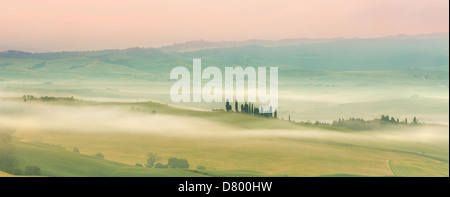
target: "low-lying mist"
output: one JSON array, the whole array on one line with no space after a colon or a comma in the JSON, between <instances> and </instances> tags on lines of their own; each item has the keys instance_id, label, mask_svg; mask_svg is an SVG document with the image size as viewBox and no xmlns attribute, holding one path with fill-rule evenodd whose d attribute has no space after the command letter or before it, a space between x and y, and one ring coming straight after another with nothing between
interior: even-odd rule
<instances>
[{"instance_id":1,"label":"low-lying mist","mask_svg":"<svg viewBox=\"0 0 450 197\"><path fill-rule=\"evenodd\" d=\"M131 106L127 107L111 106L74 106L56 105L28 102L1 101L0 106L0 123L1 127L15 130L16 132L29 131L39 132L40 131L83 132L118 132L159 134L170 135L203 135L207 131L219 129L215 123L197 118L183 117L161 114L152 114L130 111Z\"/></svg>"},{"instance_id":2,"label":"low-lying mist","mask_svg":"<svg viewBox=\"0 0 450 197\"><path fill-rule=\"evenodd\" d=\"M0 129L4 131L12 131L16 135L23 137L30 133L37 134L48 131L55 132L106 133L150 134L170 137L189 138L197 138L202 137L222 139L234 138L251 139L271 138L276 139L311 140L325 140L329 142L343 142L359 144L372 143L377 143L377 141L406 142L419 143L438 146L448 149L448 141L449 137L448 126L444 125L428 125L372 131L364 131L346 132L299 126L292 129L246 129L238 127L232 124L209 120L198 117L180 116L155 113L155 114L136 111L131 110L131 105L120 106L108 105L72 105L32 102L7 101L3 100L0 104Z\"/></svg>"}]
</instances>

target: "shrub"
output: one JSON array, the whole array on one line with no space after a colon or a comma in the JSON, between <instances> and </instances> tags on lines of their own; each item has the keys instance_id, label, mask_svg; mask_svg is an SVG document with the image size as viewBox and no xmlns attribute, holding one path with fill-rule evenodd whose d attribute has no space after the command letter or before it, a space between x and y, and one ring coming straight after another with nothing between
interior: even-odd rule
<instances>
[{"instance_id":1,"label":"shrub","mask_svg":"<svg viewBox=\"0 0 450 197\"><path fill-rule=\"evenodd\" d=\"M202 166L197 166L197 169L200 170L206 170L206 167Z\"/></svg>"},{"instance_id":2,"label":"shrub","mask_svg":"<svg viewBox=\"0 0 450 197\"><path fill-rule=\"evenodd\" d=\"M102 153L98 153L93 156L103 159L104 159L104 155Z\"/></svg>"},{"instance_id":3,"label":"shrub","mask_svg":"<svg viewBox=\"0 0 450 197\"><path fill-rule=\"evenodd\" d=\"M158 163L155 165L155 168L168 168L169 167L168 164L164 164Z\"/></svg>"}]
</instances>

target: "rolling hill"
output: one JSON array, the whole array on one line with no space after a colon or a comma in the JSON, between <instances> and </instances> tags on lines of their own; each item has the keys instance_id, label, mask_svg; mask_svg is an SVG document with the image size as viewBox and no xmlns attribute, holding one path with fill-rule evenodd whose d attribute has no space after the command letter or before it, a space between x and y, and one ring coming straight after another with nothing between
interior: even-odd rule
<instances>
[{"instance_id":1,"label":"rolling hill","mask_svg":"<svg viewBox=\"0 0 450 197\"><path fill-rule=\"evenodd\" d=\"M151 102L139 103L94 102L76 101L31 101L27 104L20 101L8 101L10 117L9 124L16 121L13 117L22 123L17 127L2 122L3 127L9 127L14 137L20 141L15 143L17 156L21 169L28 165L39 165L43 176L342 176L448 176L448 126L440 125L426 125L411 127L397 127L393 129L366 131L343 130L317 126L306 126L286 121L261 118L237 113L194 111ZM133 166L137 163L146 163L146 152L154 152L161 156L161 163L165 163L169 157L186 158L191 165L190 170L164 169L151 169ZM99 152L105 155L105 160L89 156ZM70 152L73 147L79 147L81 154ZM204 166L207 170L195 170L197 166Z\"/></svg>"},{"instance_id":2,"label":"rolling hill","mask_svg":"<svg viewBox=\"0 0 450 197\"><path fill-rule=\"evenodd\" d=\"M156 177L168 177L172 176L181 177L202 176L202 175L183 170L171 169L152 169L134 166L108 160L100 159L93 156L85 155L67 151L58 147L42 144L15 142L16 152L15 154L18 160L19 166L17 167L24 169L26 165L36 165L40 167L42 176L65 177L119 177L124 176L131 177L135 176Z\"/></svg>"}]
</instances>

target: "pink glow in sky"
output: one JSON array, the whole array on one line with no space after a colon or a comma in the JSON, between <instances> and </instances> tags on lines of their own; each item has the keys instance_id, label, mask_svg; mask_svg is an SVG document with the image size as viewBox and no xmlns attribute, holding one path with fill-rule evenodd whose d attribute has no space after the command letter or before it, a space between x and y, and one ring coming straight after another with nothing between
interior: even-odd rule
<instances>
[{"instance_id":1,"label":"pink glow in sky","mask_svg":"<svg viewBox=\"0 0 450 197\"><path fill-rule=\"evenodd\" d=\"M227 41L255 39L312 38L339 37L376 37L401 34L418 34L449 31L449 0L319 0L275 0L271 1L261 0L200 0L196 1L178 0L41 0L0 0L0 49L10 48L35 51L90 50L136 47L155 47L194 40Z\"/></svg>"}]
</instances>

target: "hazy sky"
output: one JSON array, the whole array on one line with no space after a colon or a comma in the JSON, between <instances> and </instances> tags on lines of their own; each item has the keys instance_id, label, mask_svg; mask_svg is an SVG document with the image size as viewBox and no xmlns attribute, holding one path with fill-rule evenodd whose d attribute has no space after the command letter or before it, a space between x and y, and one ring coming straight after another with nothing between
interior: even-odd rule
<instances>
[{"instance_id":1,"label":"hazy sky","mask_svg":"<svg viewBox=\"0 0 450 197\"><path fill-rule=\"evenodd\" d=\"M449 31L449 0L443 0L279 0L268 1L264 0L199 0L195 1L179 0L19 0L0 0L0 51L7 48L37 51L79 50L92 50L114 48L143 47L155 47L193 40L224 41L255 39L266 39L336 37L375 37L400 34L417 34Z\"/></svg>"}]
</instances>

